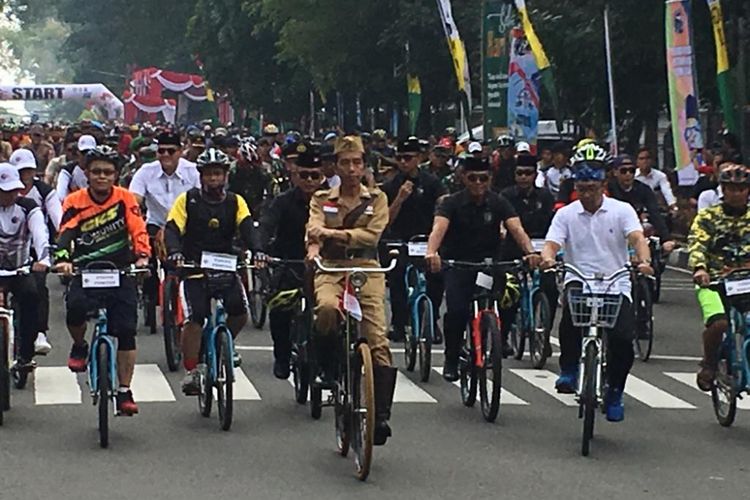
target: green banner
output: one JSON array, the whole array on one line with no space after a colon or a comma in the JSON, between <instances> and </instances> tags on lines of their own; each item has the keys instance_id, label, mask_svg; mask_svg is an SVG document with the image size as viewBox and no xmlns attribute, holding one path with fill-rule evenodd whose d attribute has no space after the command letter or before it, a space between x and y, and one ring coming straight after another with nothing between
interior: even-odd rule
<instances>
[{"instance_id":1,"label":"green banner","mask_svg":"<svg viewBox=\"0 0 750 500\"><path fill-rule=\"evenodd\" d=\"M482 44L482 101L484 140L492 140L502 132L507 131L507 119L508 113L507 102L509 56L509 33L516 23L515 9L511 0L484 0L483 7Z\"/></svg>"}]
</instances>

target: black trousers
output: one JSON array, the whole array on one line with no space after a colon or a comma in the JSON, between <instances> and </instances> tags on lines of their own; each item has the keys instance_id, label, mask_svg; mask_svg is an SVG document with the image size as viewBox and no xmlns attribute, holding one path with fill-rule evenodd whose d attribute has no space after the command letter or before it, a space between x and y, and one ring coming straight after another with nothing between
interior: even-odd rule
<instances>
[{"instance_id":1,"label":"black trousers","mask_svg":"<svg viewBox=\"0 0 750 500\"><path fill-rule=\"evenodd\" d=\"M287 361L291 354L291 336L290 331L292 314L291 310L275 308L270 310L268 314L270 332L274 346L273 347L274 359L283 361ZM297 279L301 276L304 280L305 270L302 266L294 266L294 273L284 268L277 268L273 273L271 277L271 296L283 290L290 290L300 288L303 284L303 280Z\"/></svg>"},{"instance_id":2,"label":"black trousers","mask_svg":"<svg viewBox=\"0 0 750 500\"><path fill-rule=\"evenodd\" d=\"M405 279L406 269L409 263L404 260L400 261L398 265L390 274L388 281L391 302L392 322L394 329L403 331L408 321L409 313L408 298ZM426 272L426 292L433 305L434 318L436 325L439 318L439 312L442 302L445 285L442 273L432 273Z\"/></svg>"},{"instance_id":3,"label":"black trousers","mask_svg":"<svg viewBox=\"0 0 750 500\"><path fill-rule=\"evenodd\" d=\"M47 332L49 329L49 290L47 286L47 273L33 273L36 283L38 295L38 312L37 310L38 331L43 332Z\"/></svg>"},{"instance_id":4,"label":"black trousers","mask_svg":"<svg viewBox=\"0 0 750 500\"><path fill-rule=\"evenodd\" d=\"M607 331L607 378L610 387L624 389L626 379L633 364L634 356L633 348L634 328L635 324L632 303L627 298L623 298L622 305L614 328ZM567 290L577 285L570 282L566 287L566 294L559 331L560 351L560 357L559 362L561 370L574 370L578 365L581 354L583 329L573 326L569 308L567 304Z\"/></svg>"},{"instance_id":5,"label":"black trousers","mask_svg":"<svg viewBox=\"0 0 750 500\"><path fill-rule=\"evenodd\" d=\"M16 276L0 278L0 287L7 293L12 294L16 309L19 313L20 352L20 356L26 360L31 360L34 355L34 343L38 329L39 317L38 310L39 294L38 296L36 276L31 275ZM10 304L6 296L6 304Z\"/></svg>"}]
</instances>

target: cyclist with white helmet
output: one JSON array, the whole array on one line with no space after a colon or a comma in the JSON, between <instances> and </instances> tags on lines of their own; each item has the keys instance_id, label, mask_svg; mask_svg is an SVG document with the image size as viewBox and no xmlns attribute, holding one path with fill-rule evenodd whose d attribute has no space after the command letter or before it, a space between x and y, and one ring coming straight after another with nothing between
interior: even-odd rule
<instances>
[{"instance_id":1,"label":"cyclist with white helmet","mask_svg":"<svg viewBox=\"0 0 750 500\"><path fill-rule=\"evenodd\" d=\"M229 177L229 190L243 197L255 219L259 219L263 203L274 197L275 192L273 178L263 166L257 146L249 140L244 140L239 149L239 157L230 168Z\"/></svg>"}]
</instances>

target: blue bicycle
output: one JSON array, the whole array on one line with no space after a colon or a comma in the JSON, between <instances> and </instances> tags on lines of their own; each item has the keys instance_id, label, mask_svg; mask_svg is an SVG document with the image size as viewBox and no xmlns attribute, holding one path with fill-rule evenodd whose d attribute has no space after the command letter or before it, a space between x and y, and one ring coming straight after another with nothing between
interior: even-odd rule
<instances>
[{"instance_id":1,"label":"blue bicycle","mask_svg":"<svg viewBox=\"0 0 750 500\"><path fill-rule=\"evenodd\" d=\"M114 416L118 416L116 400L117 360L117 339L109 334L107 314L107 307L97 302L95 312L91 315L96 321L88 358L87 377L93 405L98 406L98 419L99 443L102 448L108 447L109 441L109 426L110 402L114 411ZM120 287L120 276L133 276L150 273L148 269L136 268L132 266L124 270L118 269L112 262L97 262L75 272L82 278L82 288L87 289L103 289Z\"/></svg>"},{"instance_id":2,"label":"blue bicycle","mask_svg":"<svg viewBox=\"0 0 750 500\"><path fill-rule=\"evenodd\" d=\"M182 269L199 269L201 273L183 278L188 279L205 276L211 300L211 313L203 327L198 368L200 376L200 392L197 397L200 414L205 417L210 417L215 396L216 398L220 428L226 432L230 429L233 417L233 385L235 381L234 368L234 358L235 352L232 334L226 323L226 314L221 293L225 289L237 278L236 271L211 271L192 264L183 264ZM236 268L243 269L250 267L246 262Z\"/></svg>"},{"instance_id":3,"label":"blue bicycle","mask_svg":"<svg viewBox=\"0 0 750 500\"><path fill-rule=\"evenodd\" d=\"M526 265L518 274L521 289L520 297L519 314L510 331L511 343L515 351L514 358L520 361L523 357L527 339L531 364L533 368L540 369L544 367L548 358L551 354L549 344L550 334L552 327L552 310L548 298L540 286L541 274L540 270L530 270Z\"/></svg>"},{"instance_id":4,"label":"blue bicycle","mask_svg":"<svg viewBox=\"0 0 750 500\"><path fill-rule=\"evenodd\" d=\"M409 320L406 326L404 339L406 368L409 372L415 369L417 357L419 358L419 365L420 381L425 382L429 381L431 369L431 350L434 340L434 313L432 301L427 294L427 282L425 272L415 264L409 263L406 268L404 277L407 294L407 302L409 310ZM426 250L426 236L421 235L413 237L406 245L408 258L417 259L423 263Z\"/></svg>"},{"instance_id":5,"label":"blue bicycle","mask_svg":"<svg viewBox=\"0 0 750 500\"><path fill-rule=\"evenodd\" d=\"M750 269L736 269L709 285L720 293L724 302L729 321L729 329L725 334L719 349L717 370L711 393L714 411L718 421L723 427L731 426L736 416L737 400L744 393L750 394Z\"/></svg>"}]
</instances>

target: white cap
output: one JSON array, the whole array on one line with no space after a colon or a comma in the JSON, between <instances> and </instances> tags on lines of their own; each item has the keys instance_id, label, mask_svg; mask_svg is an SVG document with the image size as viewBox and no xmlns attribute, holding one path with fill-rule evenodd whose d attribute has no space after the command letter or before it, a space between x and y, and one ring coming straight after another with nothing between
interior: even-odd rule
<instances>
[{"instance_id":1,"label":"white cap","mask_svg":"<svg viewBox=\"0 0 750 500\"><path fill-rule=\"evenodd\" d=\"M86 151L94 149L97 147L96 139L90 135L81 135L78 141L77 147L79 151Z\"/></svg>"},{"instance_id":2,"label":"white cap","mask_svg":"<svg viewBox=\"0 0 750 500\"><path fill-rule=\"evenodd\" d=\"M17 169L9 163L0 163L0 191L7 192L17 190L21 190L25 187L20 180L20 176Z\"/></svg>"},{"instance_id":3,"label":"white cap","mask_svg":"<svg viewBox=\"0 0 750 500\"><path fill-rule=\"evenodd\" d=\"M32 151L24 148L22 148L13 152L8 162L18 170L30 168L35 169L37 168L37 163L34 155Z\"/></svg>"},{"instance_id":4,"label":"white cap","mask_svg":"<svg viewBox=\"0 0 750 500\"><path fill-rule=\"evenodd\" d=\"M328 132L324 137L324 142L326 142L330 140L333 140L337 138L337 133L335 132Z\"/></svg>"},{"instance_id":5,"label":"white cap","mask_svg":"<svg viewBox=\"0 0 750 500\"><path fill-rule=\"evenodd\" d=\"M482 152L483 150L481 143L474 141L469 144L467 150L468 152L473 154L474 153Z\"/></svg>"},{"instance_id":6,"label":"white cap","mask_svg":"<svg viewBox=\"0 0 750 500\"><path fill-rule=\"evenodd\" d=\"M521 153L525 152L526 153L530 153L531 149L529 143L528 143L524 141L519 141L521 142L516 143L516 151L517 153Z\"/></svg>"}]
</instances>

